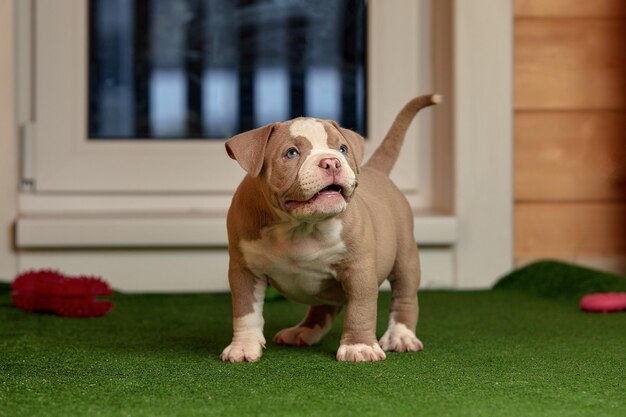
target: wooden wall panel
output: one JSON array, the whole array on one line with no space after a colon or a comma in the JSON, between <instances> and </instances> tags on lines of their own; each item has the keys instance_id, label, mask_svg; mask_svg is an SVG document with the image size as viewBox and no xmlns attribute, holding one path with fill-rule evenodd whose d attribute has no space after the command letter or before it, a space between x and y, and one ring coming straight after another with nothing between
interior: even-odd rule
<instances>
[{"instance_id":1,"label":"wooden wall panel","mask_svg":"<svg viewBox=\"0 0 626 417\"><path fill-rule=\"evenodd\" d=\"M626 1L622 0L515 0L515 16L519 18L604 18L626 17Z\"/></svg>"},{"instance_id":2,"label":"wooden wall panel","mask_svg":"<svg viewBox=\"0 0 626 417\"><path fill-rule=\"evenodd\" d=\"M626 27L626 19L579 20L575 19L538 19L522 19L515 22L515 109L550 109L557 110L580 109L626 109Z\"/></svg>"},{"instance_id":3,"label":"wooden wall panel","mask_svg":"<svg viewBox=\"0 0 626 417\"><path fill-rule=\"evenodd\" d=\"M626 201L626 112L589 112L583 111L561 112L517 112L515 119L515 198L519 201Z\"/></svg>"},{"instance_id":4,"label":"wooden wall panel","mask_svg":"<svg viewBox=\"0 0 626 417\"><path fill-rule=\"evenodd\" d=\"M600 264L626 266L626 262L613 262L626 256L626 0L515 0L515 86L515 256L518 261L550 257L582 261L589 259L600 260ZM626 274L625 268L613 271Z\"/></svg>"},{"instance_id":5,"label":"wooden wall panel","mask_svg":"<svg viewBox=\"0 0 626 417\"><path fill-rule=\"evenodd\" d=\"M517 258L570 257L583 256L591 254L598 256L610 257L626 253L626 204L620 203L586 203L570 204L548 203L543 204L529 203L517 203L515 207L515 245Z\"/></svg>"}]
</instances>

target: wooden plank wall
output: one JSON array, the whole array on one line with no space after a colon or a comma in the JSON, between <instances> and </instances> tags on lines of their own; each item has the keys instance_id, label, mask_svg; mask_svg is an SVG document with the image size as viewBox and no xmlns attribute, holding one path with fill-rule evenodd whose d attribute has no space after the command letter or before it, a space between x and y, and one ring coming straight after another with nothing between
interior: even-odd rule
<instances>
[{"instance_id":1,"label":"wooden plank wall","mask_svg":"<svg viewBox=\"0 0 626 417\"><path fill-rule=\"evenodd\" d=\"M515 146L515 255L518 263L549 257L594 264L626 274L626 137L626 0L515 0Z\"/></svg>"}]
</instances>

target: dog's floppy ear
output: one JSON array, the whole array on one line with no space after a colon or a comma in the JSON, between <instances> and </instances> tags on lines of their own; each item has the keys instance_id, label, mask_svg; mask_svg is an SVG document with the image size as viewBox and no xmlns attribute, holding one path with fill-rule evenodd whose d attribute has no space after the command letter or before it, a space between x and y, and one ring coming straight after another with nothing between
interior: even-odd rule
<instances>
[{"instance_id":1,"label":"dog's floppy ear","mask_svg":"<svg viewBox=\"0 0 626 417\"><path fill-rule=\"evenodd\" d=\"M274 128L275 124L271 124L236 135L229 139L225 144L226 150L231 159L236 160L245 171L253 177L257 177L260 173L263 165L265 150L268 141Z\"/></svg>"},{"instance_id":2,"label":"dog's floppy ear","mask_svg":"<svg viewBox=\"0 0 626 417\"><path fill-rule=\"evenodd\" d=\"M348 142L352 148L355 161L357 167L357 171L360 171L360 167L363 161L365 149L365 141L363 137L357 133L351 130L343 128L335 121L330 121L333 125Z\"/></svg>"}]
</instances>

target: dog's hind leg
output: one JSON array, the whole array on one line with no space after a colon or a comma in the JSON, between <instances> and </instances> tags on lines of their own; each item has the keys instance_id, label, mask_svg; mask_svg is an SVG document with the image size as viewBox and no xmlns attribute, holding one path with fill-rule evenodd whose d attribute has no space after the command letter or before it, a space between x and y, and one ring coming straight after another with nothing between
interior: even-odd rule
<instances>
[{"instance_id":1,"label":"dog's hind leg","mask_svg":"<svg viewBox=\"0 0 626 417\"><path fill-rule=\"evenodd\" d=\"M283 345L306 346L310 346L318 343L331 329L334 318L339 314L342 307L327 305L310 306L306 317L296 326L284 329L278 332L273 339L276 343Z\"/></svg>"},{"instance_id":2,"label":"dog's hind leg","mask_svg":"<svg viewBox=\"0 0 626 417\"><path fill-rule=\"evenodd\" d=\"M392 292L389 325L387 330L379 342L384 351L404 352L423 350L423 343L415 336L419 310L417 294L420 280L420 264L416 241L411 237L407 242L403 242L399 247L397 258L390 281Z\"/></svg>"}]
</instances>

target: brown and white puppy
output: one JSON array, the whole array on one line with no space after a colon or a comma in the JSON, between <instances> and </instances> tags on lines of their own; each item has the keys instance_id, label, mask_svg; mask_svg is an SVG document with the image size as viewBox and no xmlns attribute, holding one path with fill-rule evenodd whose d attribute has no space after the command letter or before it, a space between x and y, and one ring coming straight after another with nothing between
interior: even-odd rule
<instances>
[{"instance_id":1,"label":"brown and white puppy","mask_svg":"<svg viewBox=\"0 0 626 417\"><path fill-rule=\"evenodd\" d=\"M310 305L308 313L300 324L277 332L273 340L278 344L304 346L316 344L330 329L333 320L345 304L346 310L340 346L336 356L339 361L376 361L385 359L385 350L401 351L419 351L424 347L415 334L418 315L417 293L420 279L419 255L413 235L413 213L406 199L388 177L398 156L407 129L417 111L441 100L438 95L416 97L402 109L379 148L363 167L364 141L358 134L338 126L335 122L310 118L301 118L269 125L235 136L226 142L227 153L246 170L247 174L234 195L228 215L229 255L229 282L233 298L234 332L232 342L221 354L221 360L234 362L259 360L266 343L263 333L263 301L268 282L289 299ZM376 338L377 295L380 283L389 278L392 288L389 327L379 342Z\"/></svg>"}]
</instances>

